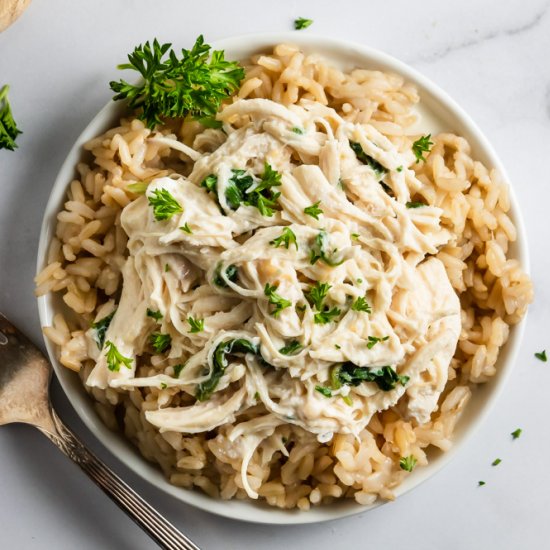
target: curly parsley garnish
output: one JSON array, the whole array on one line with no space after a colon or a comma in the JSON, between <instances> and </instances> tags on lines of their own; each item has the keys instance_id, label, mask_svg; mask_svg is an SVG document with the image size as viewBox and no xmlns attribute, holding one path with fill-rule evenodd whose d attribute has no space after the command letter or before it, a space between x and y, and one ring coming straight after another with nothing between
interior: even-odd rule
<instances>
[{"instance_id":1,"label":"curly parsley garnish","mask_svg":"<svg viewBox=\"0 0 550 550\"><path fill-rule=\"evenodd\" d=\"M161 320L163 317L162 313L161 312L157 310L157 311L152 310L149 308L148 307L146 313L147 317L149 317L154 319L157 321Z\"/></svg>"},{"instance_id":2,"label":"curly parsley garnish","mask_svg":"<svg viewBox=\"0 0 550 550\"><path fill-rule=\"evenodd\" d=\"M272 316L277 317L281 311L291 306L291 301L285 299L276 292L278 285L271 285L267 282L264 288L264 295L268 297L269 304L276 306L271 312Z\"/></svg>"},{"instance_id":3,"label":"curly parsley garnish","mask_svg":"<svg viewBox=\"0 0 550 550\"><path fill-rule=\"evenodd\" d=\"M353 311L370 313L372 312L371 308L364 297L358 297L354 302L351 307Z\"/></svg>"},{"instance_id":4,"label":"curly parsley garnish","mask_svg":"<svg viewBox=\"0 0 550 550\"><path fill-rule=\"evenodd\" d=\"M192 333L198 333L203 331L204 329L204 319L196 319L190 316L189 316L187 320L190 326L190 330L187 332Z\"/></svg>"},{"instance_id":5,"label":"curly parsley garnish","mask_svg":"<svg viewBox=\"0 0 550 550\"><path fill-rule=\"evenodd\" d=\"M153 214L156 220L161 221L170 219L174 214L184 212L181 206L168 190L164 189L156 189L148 199L149 205L153 207Z\"/></svg>"},{"instance_id":6,"label":"curly parsley garnish","mask_svg":"<svg viewBox=\"0 0 550 550\"><path fill-rule=\"evenodd\" d=\"M8 100L9 85L4 85L0 90L0 149L4 148L12 151L18 146L15 142L18 135L23 133L17 128L16 123L13 117L10 104Z\"/></svg>"},{"instance_id":7,"label":"curly parsley garnish","mask_svg":"<svg viewBox=\"0 0 550 550\"><path fill-rule=\"evenodd\" d=\"M295 30L302 30L307 28L314 22L312 21L314 20L301 17L297 18L294 22L294 26Z\"/></svg>"},{"instance_id":8,"label":"curly parsley garnish","mask_svg":"<svg viewBox=\"0 0 550 550\"><path fill-rule=\"evenodd\" d=\"M335 306L331 309L326 306L323 310L314 314L314 324L328 324L341 314L341 310Z\"/></svg>"},{"instance_id":9,"label":"curly parsley garnish","mask_svg":"<svg viewBox=\"0 0 550 550\"><path fill-rule=\"evenodd\" d=\"M317 220L319 220L319 219L318 215L323 214L323 210L319 207L319 205L321 201L320 200L308 207L304 208L304 210L303 210L305 214L310 216Z\"/></svg>"},{"instance_id":10,"label":"curly parsley garnish","mask_svg":"<svg viewBox=\"0 0 550 550\"><path fill-rule=\"evenodd\" d=\"M270 241L270 244L276 248L282 245L287 249L293 244L298 251L298 246L295 233L289 228L285 227L282 232L280 236Z\"/></svg>"},{"instance_id":11,"label":"curly parsley garnish","mask_svg":"<svg viewBox=\"0 0 550 550\"><path fill-rule=\"evenodd\" d=\"M401 457L401 458L399 462L400 468L408 472L412 472L417 462L417 459L412 455L405 457Z\"/></svg>"},{"instance_id":12,"label":"curly parsley garnish","mask_svg":"<svg viewBox=\"0 0 550 550\"><path fill-rule=\"evenodd\" d=\"M165 334L158 332L156 332L150 335L150 342L152 346L156 353L160 354L166 352L171 345L172 340L170 334Z\"/></svg>"},{"instance_id":13,"label":"curly parsley garnish","mask_svg":"<svg viewBox=\"0 0 550 550\"><path fill-rule=\"evenodd\" d=\"M106 354L107 366L110 371L116 372L120 371L121 364L122 366L123 364L126 368L131 369L131 365L134 359L125 357L120 353L112 341L108 341L104 344L107 349Z\"/></svg>"},{"instance_id":14,"label":"curly parsley garnish","mask_svg":"<svg viewBox=\"0 0 550 550\"><path fill-rule=\"evenodd\" d=\"M430 134L421 137L412 144L412 150L416 158L416 163L421 161L425 162L426 160L423 154L430 152L431 148L434 144L430 139L432 134Z\"/></svg>"},{"instance_id":15,"label":"curly parsley garnish","mask_svg":"<svg viewBox=\"0 0 550 550\"><path fill-rule=\"evenodd\" d=\"M204 43L204 38L200 34L191 50L182 49L180 59L169 43L161 44L156 40L137 46L128 57L129 63L121 64L117 68L137 71L144 79L137 84L130 84L123 80L110 82L110 87L116 94L114 100L128 100L129 107L139 111L137 116L151 129L163 122L163 117L172 118L190 115L207 125L215 124L214 118L223 100L236 92L245 75L244 70L237 62L224 60L224 51L216 50L210 54L211 47Z\"/></svg>"}]
</instances>

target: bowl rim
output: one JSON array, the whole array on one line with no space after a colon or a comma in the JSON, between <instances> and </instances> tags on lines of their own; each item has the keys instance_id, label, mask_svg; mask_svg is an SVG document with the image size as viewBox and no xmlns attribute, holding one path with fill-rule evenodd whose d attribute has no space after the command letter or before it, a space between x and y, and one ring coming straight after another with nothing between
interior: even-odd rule
<instances>
[{"instance_id":1,"label":"bowl rim","mask_svg":"<svg viewBox=\"0 0 550 550\"><path fill-rule=\"evenodd\" d=\"M74 387L77 375L59 363L56 357L55 346L43 335L46 349L54 370L66 396L84 424L109 451L135 473L162 491L189 505L226 518L261 524L301 524L322 522L359 514L385 503L379 500L368 506L347 502L313 508L306 512L276 509L247 501L213 499L197 491L171 485L157 466L146 461L123 435L110 431L102 422L79 379L80 389ZM509 188L512 217L517 231L516 257L525 271L529 273L529 256L525 229L516 195L501 161L487 138L466 112L441 88L415 69L386 53L359 43L307 33L282 32L245 34L212 42L213 49L223 49L227 52L243 50L249 55L280 43L291 43L311 51L318 49L335 51L337 59L345 59L346 55L360 57L367 67L378 66L402 76L417 87L420 93L459 122L473 140L476 157L483 156L499 171ZM496 376L483 388L476 391L487 393L478 413L461 436L455 440L453 447L408 478L394 490L395 496L401 496L433 476L451 461L467 443L485 420L499 397L516 361L526 321L526 315L520 323L511 328L509 341L499 355L502 364ZM37 274L45 267L48 248L55 229L56 217L81 154L83 143L102 132L107 122L120 114L123 106L110 100L91 120L73 144L57 175L48 200L41 226L37 259ZM41 326L49 325L54 312L51 293L37 298Z\"/></svg>"}]
</instances>

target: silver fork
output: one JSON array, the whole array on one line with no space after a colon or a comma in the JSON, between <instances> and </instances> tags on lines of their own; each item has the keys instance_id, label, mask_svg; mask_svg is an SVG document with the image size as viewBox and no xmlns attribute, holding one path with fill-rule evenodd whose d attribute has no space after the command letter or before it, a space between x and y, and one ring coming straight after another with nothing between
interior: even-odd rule
<instances>
[{"instance_id":1,"label":"silver fork","mask_svg":"<svg viewBox=\"0 0 550 550\"><path fill-rule=\"evenodd\" d=\"M173 550L198 550L200 549L143 499L98 458L86 448L76 435L62 422L52 407L49 396L49 385L52 370L50 364L35 345L0 313L0 425L22 422L36 427L45 435L67 456L72 460L140 527L162 548Z\"/></svg>"}]
</instances>

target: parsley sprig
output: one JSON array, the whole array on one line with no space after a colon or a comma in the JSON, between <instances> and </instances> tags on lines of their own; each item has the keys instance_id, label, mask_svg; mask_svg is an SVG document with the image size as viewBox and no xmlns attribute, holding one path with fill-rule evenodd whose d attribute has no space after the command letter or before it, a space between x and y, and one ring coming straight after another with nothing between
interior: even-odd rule
<instances>
[{"instance_id":1,"label":"parsley sprig","mask_svg":"<svg viewBox=\"0 0 550 550\"><path fill-rule=\"evenodd\" d=\"M106 354L107 366L110 371L116 372L120 371L121 364L122 365L131 370L131 365L133 361L133 358L128 358L124 356L120 353L115 345L112 341L108 341L104 344L107 349Z\"/></svg>"},{"instance_id":2,"label":"parsley sprig","mask_svg":"<svg viewBox=\"0 0 550 550\"><path fill-rule=\"evenodd\" d=\"M387 341L389 338L389 336L382 337L368 336L367 347L368 349L372 349L376 344L380 342Z\"/></svg>"},{"instance_id":3,"label":"parsley sprig","mask_svg":"<svg viewBox=\"0 0 550 550\"><path fill-rule=\"evenodd\" d=\"M0 149L4 148L12 151L18 146L15 142L18 135L23 133L17 128L16 123L13 117L10 104L8 100L9 85L4 85L0 90Z\"/></svg>"},{"instance_id":4,"label":"parsley sprig","mask_svg":"<svg viewBox=\"0 0 550 550\"><path fill-rule=\"evenodd\" d=\"M174 198L168 190L164 189L156 189L148 199L149 205L153 207L153 214L156 220L161 221L170 219L174 214L184 212L178 201Z\"/></svg>"},{"instance_id":5,"label":"parsley sprig","mask_svg":"<svg viewBox=\"0 0 550 550\"><path fill-rule=\"evenodd\" d=\"M370 306L367 302L365 298L366 297L358 297L354 302L351 307L352 311L371 313L372 311Z\"/></svg>"},{"instance_id":6,"label":"parsley sprig","mask_svg":"<svg viewBox=\"0 0 550 550\"><path fill-rule=\"evenodd\" d=\"M316 237L310 251L310 264L313 265L319 260L321 260L329 266L334 267L341 265L344 261L344 259L336 260L335 257L336 249L329 254L328 249L329 242L327 232L321 229Z\"/></svg>"},{"instance_id":7,"label":"parsley sprig","mask_svg":"<svg viewBox=\"0 0 550 550\"><path fill-rule=\"evenodd\" d=\"M203 331L204 329L204 319L196 319L191 316L189 316L187 320L190 326L190 330L187 332L192 333L198 333Z\"/></svg>"},{"instance_id":8,"label":"parsley sprig","mask_svg":"<svg viewBox=\"0 0 550 550\"><path fill-rule=\"evenodd\" d=\"M317 281L311 286L309 290L306 294L306 297L310 303L314 305L317 310L322 310L324 301L325 300L331 287L331 285L327 283L322 283Z\"/></svg>"},{"instance_id":9,"label":"parsley sprig","mask_svg":"<svg viewBox=\"0 0 550 550\"><path fill-rule=\"evenodd\" d=\"M169 43L161 44L156 40L137 46L128 57L129 63L122 64L117 67L123 70L127 69L137 71L144 80L136 84L131 84L123 80L110 82L111 89L116 93L114 100L128 100L129 107L139 111L138 116L150 129L163 122L163 117L171 118L184 117L189 114L199 120L204 119L211 122L218 110L222 101L237 91L244 76L244 70L237 62L225 60L223 51L217 50L210 52L211 46L206 43L200 34L191 50L182 49L180 59Z\"/></svg>"},{"instance_id":10,"label":"parsley sprig","mask_svg":"<svg viewBox=\"0 0 550 550\"><path fill-rule=\"evenodd\" d=\"M278 317L281 311L291 306L292 303L275 292L277 291L278 285L271 285L267 282L264 288L264 295L268 297L269 304L276 306L271 312L274 317Z\"/></svg>"},{"instance_id":11,"label":"parsley sprig","mask_svg":"<svg viewBox=\"0 0 550 550\"><path fill-rule=\"evenodd\" d=\"M388 171L380 162L376 160L365 152L362 147L360 143L350 141L350 146L355 153L358 160L362 163L369 166L375 174L376 178L380 180Z\"/></svg>"},{"instance_id":12,"label":"parsley sprig","mask_svg":"<svg viewBox=\"0 0 550 550\"><path fill-rule=\"evenodd\" d=\"M147 308L146 313L147 317L149 317L154 319L157 321L161 320L163 317L162 313L158 310L156 310L156 311L149 308Z\"/></svg>"},{"instance_id":13,"label":"parsley sprig","mask_svg":"<svg viewBox=\"0 0 550 550\"><path fill-rule=\"evenodd\" d=\"M298 251L298 246L295 233L289 228L285 227L282 232L280 236L270 241L270 244L276 248L282 245L287 249L293 244Z\"/></svg>"},{"instance_id":14,"label":"parsley sprig","mask_svg":"<svg viewBox=\"0 0 550 550\"><path fill-rule=\"evenodd\" d=\"M422 136L412 144L412 150L416 158L416 163L419 163L421 161L425 162L426 158L424 157L424 153L430 153L431 148L434 144L431 140L431 134L425 135L427 136Z\"/></svg>"},{"instance_id":15,"label":"parsley sprig","mask_svg":"<svg viewBox=\"0 0 550 550\"><path fill-rule=\"evenodd\" d=\"M300 342L296 340L293 340L283 347L279 349L279 353L283 354L284 355L293 355L299 352L303 347L303 346Z\"/></svg>"},{"instance_id":16,"label":"parsley sprig","mask_svg":"<svg viewBox=\"0 0 550 550\"><path fill-rule=\"evenodd\" d=\"M319 219L318 215L323 214L323 210L319 207L320 201L315 202L315 203L308 207L304 208L304 213L312 217L316 220L320 220Z\"/></svg>"},{"instance_id":17,"label":"parsley sprig","mask_svg":"<svg viewBox=\"0 0 550 550\"><path fill-rule=\"evenodd\" d=\"M150 342L152 346L156 353L160 354L168 350L171 345L172 339L169 334L165 334L158 332L156 332L150 335Z\"/></svg>"}]
</instances>

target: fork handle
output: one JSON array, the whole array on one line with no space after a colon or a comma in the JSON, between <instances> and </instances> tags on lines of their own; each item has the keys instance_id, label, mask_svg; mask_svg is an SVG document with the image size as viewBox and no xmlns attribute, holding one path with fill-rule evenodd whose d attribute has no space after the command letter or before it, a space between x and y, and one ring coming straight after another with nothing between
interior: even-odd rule
<instances>
[{"instance_id":1,"label":"fork handle","mask_svg":"<svg viewBox=\"0 0 550 550\"><path fill-rule=\"evenodd\" d=\"M104 492L113 501L142 529L162 548L169 550L200 550L192 541L183 534L132 489L93 453L88 450L72 430L66 426L52 409L52 417L55 430L48 430L44 428L38 427L61 451L78 465Z\"/></svg>"}]
</instances>

